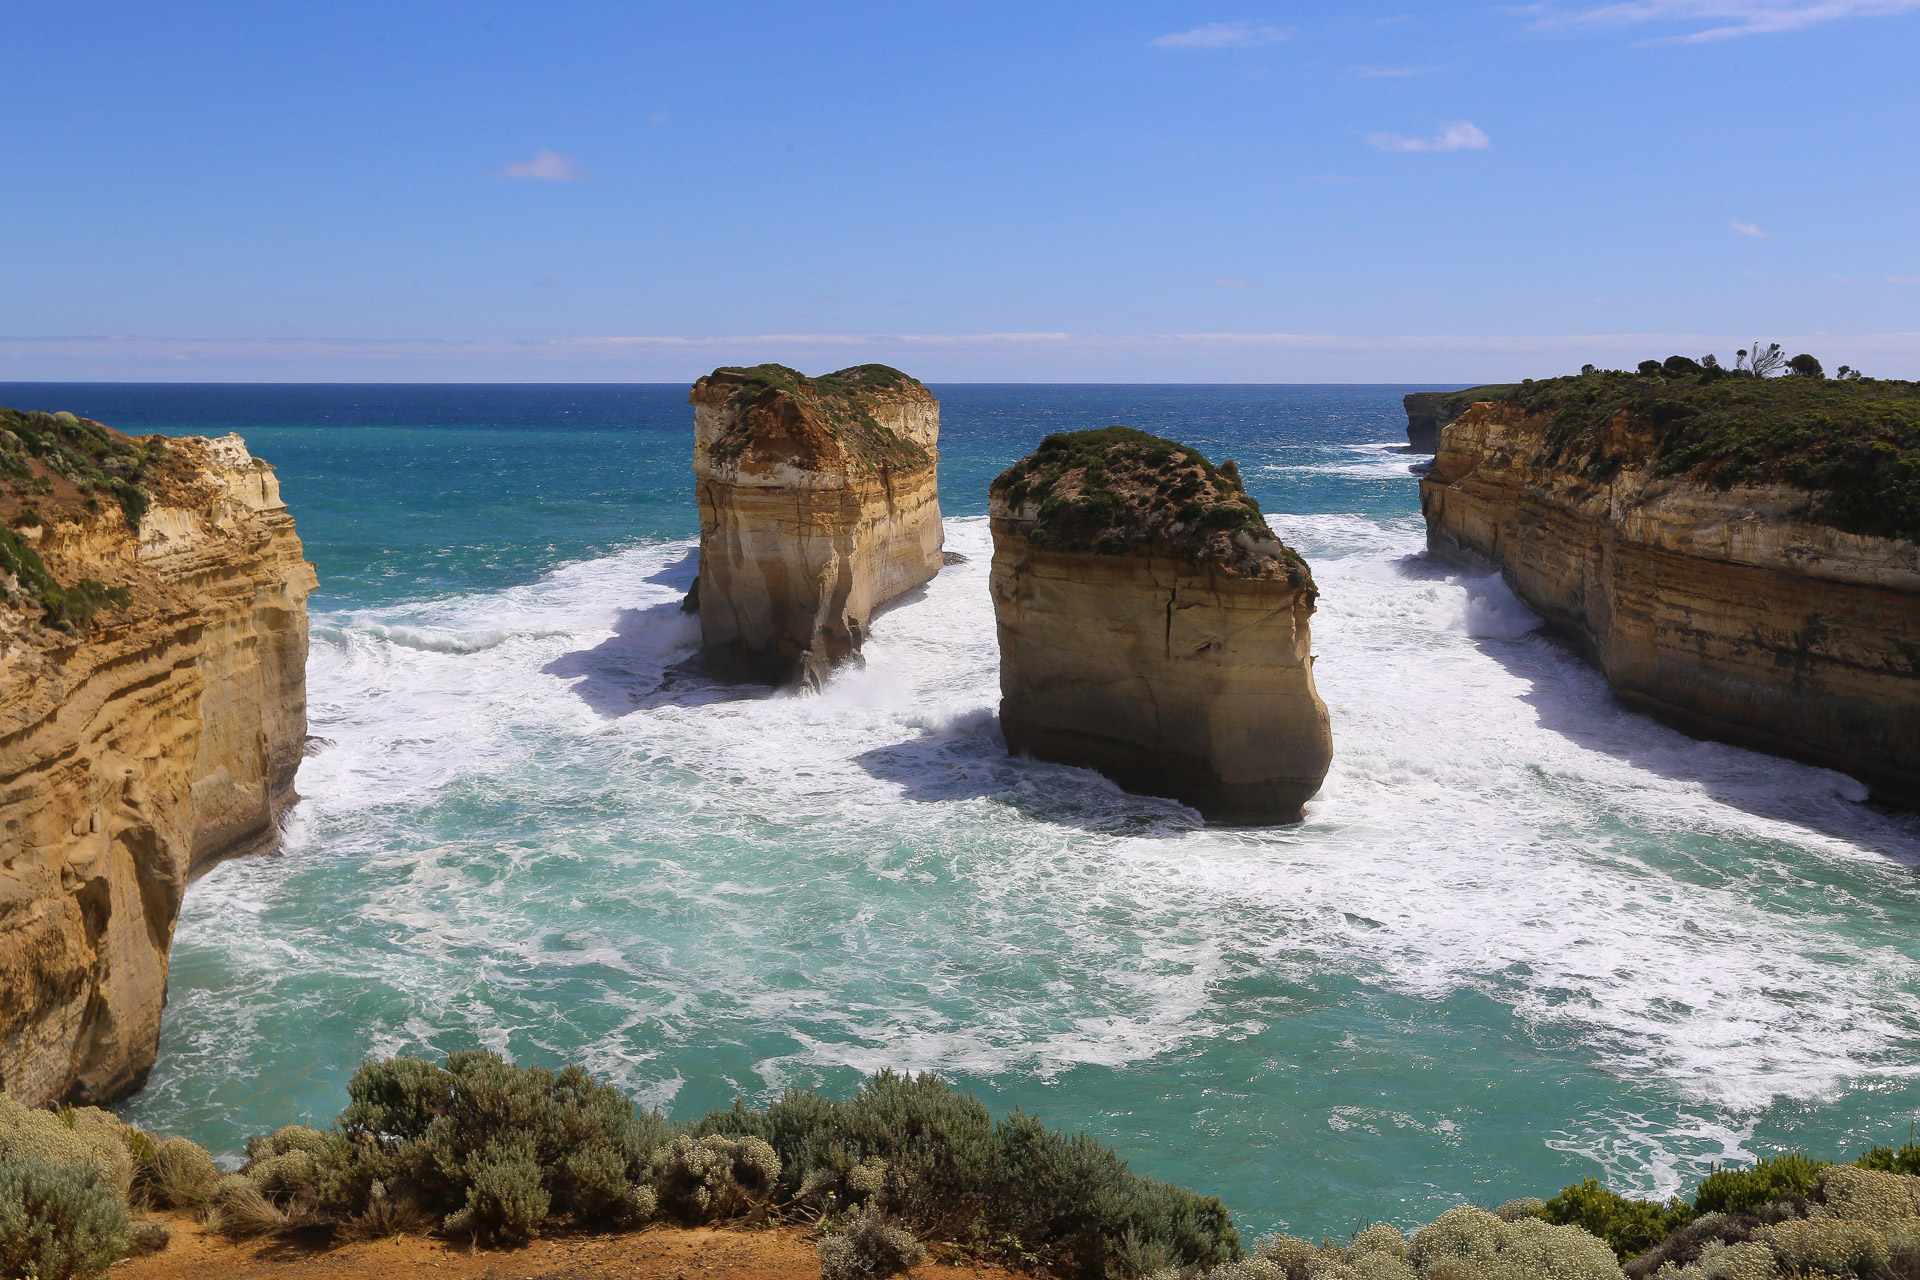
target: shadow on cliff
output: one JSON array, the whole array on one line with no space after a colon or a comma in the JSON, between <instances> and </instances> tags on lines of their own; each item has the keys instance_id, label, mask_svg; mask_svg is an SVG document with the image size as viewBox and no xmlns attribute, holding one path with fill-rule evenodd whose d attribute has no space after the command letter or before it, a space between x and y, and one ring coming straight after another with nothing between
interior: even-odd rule
<instances>
[{"instance_id":1,"label":"shadow on cliff","mask_svg":"<svg viewBox=\"0 0 1920 1280\"><path fill-rule=\"evenodd\" d=\"M1008 756L995 712L982 709L929 729L924 736L870 750L853 761L873 777L900 785L904 799L927 804L980 799L1002 804L1032 820L1096 833L1154 838L1174 838L1206 825L1197 813L1172 800L1126 793L1093 771Z\"/></svg>"},{"instance_id":2,"label":"shadow on cliff","mask_svg":"<svg viewBox=\"0 0 1920 1280\"><path fill-rule=\"evenodd\" d=\"M700 643L697 615L683 613L677 603L668 602L641 609L622 610L615 619L614 634L592 648L564 654L541 669L543 673L574 681L570 690L599 715L610 720L663 705L696 706L769 697L775 693L770 686L719 683L703 675L691 664Z\"/></svg>"},{"instance_id":3,"label":"shadow on cliff","mask_svg":"<svg viewBox=\"0 0 1920 1280\"><path fill-rule=\"evenodd\" d=\"M1473 572L1416 554L1395 566L1402 576L1425 579L1466 578L1469 589L1469 633L1477 647L1529 686L1520 699L1535 710L1538 725L1580 748L1605 754L1659 777L1698 785L1713 800L1761 818L1802 827L1875 853L1920 871L1920 817L1866 802L1867 787L1835 771L1688 734L1620 699L1572 640L1546 627L1507 590L1496 573L1477 578ZM1477 607L1490 633L1474 633L1472 620Z\"/></svg>"}]
</instances>

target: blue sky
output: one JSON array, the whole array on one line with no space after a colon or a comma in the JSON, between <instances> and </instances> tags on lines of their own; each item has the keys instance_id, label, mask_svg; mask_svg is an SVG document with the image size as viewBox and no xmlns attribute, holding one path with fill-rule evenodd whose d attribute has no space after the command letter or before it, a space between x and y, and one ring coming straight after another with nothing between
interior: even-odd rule
<instances>
[{"instance_id":1,"label":"blue sky","mask_svg":"<svg viewBox=\"0 0 1920 1280\"><path fill-rule=\"evenodd\" d=\"M1372 3L701 5L46 4L13 2L0 10L10 81L0 117L0 378L679 380L718 363L776 358L812 370L880 358L935 380L1452 380L1534 373L1775 339L1885 375L1920 373L1920 0L1654 0L1503 5Z\"/></svg>"}]
</instances>

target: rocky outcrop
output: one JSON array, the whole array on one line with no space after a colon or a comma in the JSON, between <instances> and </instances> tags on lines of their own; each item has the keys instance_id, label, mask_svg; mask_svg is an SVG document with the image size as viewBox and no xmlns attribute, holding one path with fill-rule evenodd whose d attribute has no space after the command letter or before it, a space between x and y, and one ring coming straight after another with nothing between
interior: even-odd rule
<instances>
[{"instance_id":1,"label":"rocky outcrop","mask_svg":"<svg viewBox=\"0 0 1920 1280\"><path fill-rule=\"evenodd\" d=\"M1578 643L1623 699L1691 732L1821 764L1855 775L1889 801L1920 803L1920 546L1901 527L1900 423L1913 415L1882 387L1858 390L1722 379L1715 370L1705 381L1613 374L1526 385L1510 399L1478 403L1449 426L1420 493L1434 552L1496 565L1522 600ZM1860 501L1882 466L1888 478L1882 496Z\"/></svg>"},{"instance_id":2,"label":"rocky outcrop","mask_svg":"<svg viewBox=\"0 0 1920 1280\"><path fill-rule=\"evenodd\" d=\"M154 1062L175 921L189 878L221 858L272 846L305 740L306 597L316 584L270 466L251 457L240 437L134 441L85 421L12 414L13 429L0 434L0 474L6 474L5 604L0 606L0 1088L27 1104L112 1101L140 1087Z\"/></svg>"},{"instance_id":3,"label":"rocky outcrop","mask_svg":"<svg viewBox=\"0 0 1920 1280\"><path fill-rule=\"evenodd\" d=\"M1257 825L1298 821L1332 760L1328 711L1314 689L1309 624L1317 596L1306 563L1272 535L1230 461L1217 470L1197 452L1137 431L1110 429L1055 436L994 482L989 495L994 551L991 579L1001 657L1001 728L1011 752L1096 769L1128 790L1179 799L1215 823Z\"/></svg>"},{"instance_id":4,"label":"rocky outcrop","mask_svg":"<svg viewBox=\"0 0 1920 1280\"><path fill-rule=\"evenodd\" d=\"M697 381L689 397L696 410L694 460L701 531L699 575L691 602L700 612L704 663L718 677L783 685L819 683L833 663L859 654L873 609L932 578L941 567L943 538L937 487L939 404L921 383L886 366L866 365L811 379L780 365L722 369Z\"/></svg>"},{"instance_id":5,"label":"rocky outcrop","mask_svg":"<svg viewBox=\"0 0 1920 1280\"><path fill-rule=\"evenodd\" d=\"M1438 391L1407 394L1402 401L1408 417L1408 429L1409 451L1416 453L1432 454L1436 452L1440 433L1452 415L1442 418L1443 408L1450 394Z\"/></svg>"}]
</instances>

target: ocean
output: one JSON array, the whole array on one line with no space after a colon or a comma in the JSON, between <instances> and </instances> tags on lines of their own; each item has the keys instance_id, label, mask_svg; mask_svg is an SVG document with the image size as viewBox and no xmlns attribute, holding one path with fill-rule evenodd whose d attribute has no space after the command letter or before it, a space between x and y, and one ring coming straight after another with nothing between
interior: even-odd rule
<instances>
[{"instance_id":1,"label":"ocean","mask_svg":"<svg viewBox=\"0 0 1920 1280\"><path fill-rule=\"evenodd\" d=\"M806 1084L844 1094L881 1067L939 1071L1001 1112L1016 1105L1112 1144L1139 1171L1223 1196L1244 1233L1343 1234L1371 1220L1420 1223L1464 1198L1488 1205L1592 1176L1642 1196L1688 1191L1709 1166L1794 1147L1829 1156L1906 1137L1920 1107L1920 820L1863 804L1864 788L1835 773L1686 737L1629 710L1500 583L1428 559L1397 386L938 386L947 546L967 558L875 620L866 661L811 697L666 679L698 638L678 604L696 569L689 410L679 386L246 386L6 384L0 404L75 411L134 433L238 433L274 465L322 585L311 602L310 731L326 741L303 765L282 852L223 864L191 887L179 925L158 1067L123 1115L237 1155L247 1135L296 1119L326 1123L363 1057L481 1045L548 1066L575 1060L676 1117ZM1119 421L1234 459L1280 535L1310 559L1320 588L1315 674L1333 719L1335 766L1300 826L1212 830L1174 802L1123 794L1091 773L1008 758L1001 743L984 492L990 479L1049 433Z\"/></svg>"}]
</instances>

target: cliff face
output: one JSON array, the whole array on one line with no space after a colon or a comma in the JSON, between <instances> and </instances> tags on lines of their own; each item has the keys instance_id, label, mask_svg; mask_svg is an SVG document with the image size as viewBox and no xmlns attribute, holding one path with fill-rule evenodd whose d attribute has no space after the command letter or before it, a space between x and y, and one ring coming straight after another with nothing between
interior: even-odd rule
<instances>
[{"instance_id":1,"label":"cliff face","mask_svg":"<svg viewBox=\"0 0 1920 1280\"><path fill-rule=\"evenodd\" d=\"M942 563L943 538L937 487L938 402L920 383L884 366L862 366L812 380L779 366L719 370L694 384L696 477L701 533L697 600L706 662L719 676L783 685L820 682L833 662L860 652L873 608L934 577Z\"/></svg>"},{"instance_id":2,"label":"cliff face","mask_svg":"<svg viewBox=\"0 0 1920 1280\"><path fill-rule=\"evenodd\" d=\"M1332 760L1329 717L1313 686L1309 623L1316 595L1304 563L1274 538L1230 466L1216 471L1195 451L1137 432L1111 429L1056 437L993 483L989 505L995 549L991 575L1001 658L1001 726L1011 752L1097 769L1127 790L1179 799L1215 822L1251 825L1298 821Z\"/></svg>"},{"instance_id":3,"label":"cliff face","mask_svg":"<svg viewBox=\"0 0 1920 1280\"><path fill-rule=\"evenodd\" d=\"M269 466L250 457L240 437L181 439L145 446L81 423L116 450L102 464L117 482L131 456L142 485L119 483L127 513L87 497L86 459L67 451L14 451L11 524L20 522L23 495L35 520L13 534L7 604L0 606L0 1088L27 1104L112 1101L140 1087L154 1062L174 924L188 879L222 857L272 847L278 813L288 805L305 735L306 596L317 585ZM91 616L64 615L43 603L59 590L96 600ZM55 593L36 600L29 578L51 581Z\"/></svg>"},{"instance_id":4,"label":"cliff face","mask_svg":"<svg viewBox=\"0 0 1920 1280\"><path fill-rule=\"evenodd\" d=\"M1804 480L1852 445L1830 421L1797 458L1751 435L1764 385L1731 388L1750 402L1732 416L1748 444L1721 458L1720 437L1686 426L1714 407L1703 393L1690 402L1655 387L1646 412L1601 409L1596 425L1582 436L1577 415L1511 400L1477 404L1449 426L1420 492L1433 550L1496 564L1522 600L1579 643L1621 697L1692 732L1822 764L1861 778L1888 800L1920 804L1920 546L1908 538L1847 531L1832 521L1847 505L1833 494L1768 478L1770 461ZM1778 396L1814 396L1815 389L1792 387Z\"/></svg>"}]
</instances>

